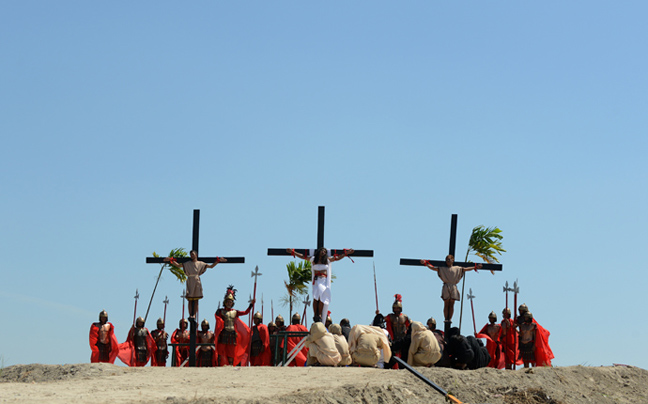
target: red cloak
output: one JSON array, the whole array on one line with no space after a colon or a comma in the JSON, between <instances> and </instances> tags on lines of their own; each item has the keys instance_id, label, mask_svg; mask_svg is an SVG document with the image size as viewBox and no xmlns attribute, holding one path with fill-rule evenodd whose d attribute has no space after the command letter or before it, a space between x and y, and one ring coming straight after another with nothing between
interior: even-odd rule
<instances>
[{"instance_id":1,"label":"red cloak","mask_svg":"<svg viewBox=\"0 0 648 404\"><path fill-rule=\"evenodd\" d=\"M482 338L486 340L486 345L488 352L491 357L491 360L487 366L493 368L503 369L505 366L505 362L504 357L501 346L499 342L501 333L501 328L497 336L497 340L493 340L487 332L487 329L490 324L486 324L479 332L474 335L478 338Z\"/></svg>"},{"instance_id":2,"label":"red cloak","mask_svg":"<svg viewBox=\"0 0 648 404\"><path fill-rule=\"evenodd\" d=\"M535 352L536 362L536 366L546 366L551 367L551 360L555 357L548 343L548 339L550 335L550 332L537 323L535 319L532 320L536 325Z\"/></svg>"},{"instance_id":3,"label":"red cloak","mask_svg":"<svg viewBox=\"0 0 648 404\"><path fill-rule=\"evenodd\" d=\"M89 334L89 343L92 351L91 356L91 363L96 363L100 362L100 353L98 348L96 345L99 339L99 328L102 323L92 323ZM109 363L113 363L118 355L119 351L119 346L118 342L114 333L114 327L112 323L108 322L106 323L110 325L110 329L108 337L110 341L111 350L109 357Z\"/></svg>"},{"instance_id":4,"label":"red cloak","mask_svg":"<svg viewBox=\"0 0 648 404\"><path fill-rule=\"evenodd\" d=\"M227 310L225 309L219 309L215 314L216 325L214 329L216 349L219 356L219 366L225 366L229 365L228 358L233 356L233 365L238 365L243 366L247 364L248 360L250 336L250 330L247 325L240 320L239 316L248 314L251 308L251 305L245 312L237 311L237 316L234 321L234 327L237 334L236 345L229 345L219 344L218 340L220 333L224 327L223 319L219 315L220 310Z\"/></svg>"},{"instance_id":5,"label":"red cloak","mask_svg":"<svg viewBox=\"0 0 648 404\"><path fill-rule=\"evenodd\" d=\"M297 355L293 360L288 366L297 366L302 367L305 365L307 358L308 348L304 347ZM292 350L304 337L287 337L287 354L289 354ZM300 324L294 324L287 327L285 331L290 332L308 332L308 329L304 326ZM283 348L283 340L279 347Z\"/></svg>"},{"instance_id":6,"label":"red cloak","mask_svg":"<svg viewBox=\"0 0 648 404\"><path fill-rule=\"evenodd\" d=\"M143 327L146 332L147 356L146 362L138 362L135 353L133 337L135 326L132 326L128 334L127 340L123 343L119 345L119 350L118 357L123 363L131 367L142 367L146 365L153 355L156 349L156 345L150 333L147 328Z\"/></svg>"},{"instance_id":7,"label":"red cloak","mask_svg":"<svg viewBox=\"0 0 648 404\"><path fill-rule=\"evenodd\" d=\"M189 346L175 346L175 366L179 368L189 356ZM189 333L188 331L186 339L182 336L182 332L178 327L173 333L171 337L171 343L178 344L185 343L189 343ZM188 362L184 365L187 366Z\"/></svg>"},{"instance_id":8,"label":"red cloak","mask_svg":"<svg viewBox=\"0 0 648 404\"><path fill-rule=\"evenodd\" d=\"M262 323L258 325L252 326L257 328L263 347L263 352L255 357L250 356L250 366L271 366L271 356L270 341L269 332L267 326Z\"/></svg>"},{"instance_id":9,"label":"red cloak","mask_svg":"<svg viewBox=\"0 0 648 404\"><path fill-rule=\"evenodd\" d=\"M506 319L506 318L501 321L502 327L500 331L500 335L502 335L502 331L504 328L503 322L508 321L509 324L506 336L504 336L504 340L501 340L502 350L504 359L506 364L515 365L522 365L523 361L519 357L519 352L518 333L514 325L515 323L513 319Z\"/></svg>"}]
</instances>

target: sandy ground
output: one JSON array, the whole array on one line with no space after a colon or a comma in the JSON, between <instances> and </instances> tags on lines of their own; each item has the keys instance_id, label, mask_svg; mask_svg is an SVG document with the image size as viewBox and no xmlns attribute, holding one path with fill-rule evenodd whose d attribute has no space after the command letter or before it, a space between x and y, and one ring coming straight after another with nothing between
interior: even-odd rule
<instances>
[{"instance_id":1,"label":"sandy ground","mask_svg":"<svg viewBox=\"0 0 648 404\"><path fill-rule=\"evenodd\" d=\"M445 403L444 397L405 370L384 370L360 368L230 368L194 369L182 368L126 368L108 364L46 365L33 364L11 366L0 371L0 403L230 403ZM556 404L585 403L648 403L648 371L640 368L623 366L603 367L571 367L508 371L482 369L474 371L461 371L437 368L417 368L421 373L465 403L552 403Z\"/></svg>"}]
</instances>

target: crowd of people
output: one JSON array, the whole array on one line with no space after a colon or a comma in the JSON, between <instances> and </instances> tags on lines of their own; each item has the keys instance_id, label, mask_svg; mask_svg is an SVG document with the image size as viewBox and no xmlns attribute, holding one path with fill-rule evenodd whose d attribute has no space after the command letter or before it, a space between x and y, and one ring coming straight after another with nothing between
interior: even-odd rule
<instances>
[{"instance_id":1,"label":"crowd of people","mask_svg":"<svg viewBox=\"0 0 648 404\"><path fill-rule=\"evenodd\" d=\"M353 254L353 249L345 250L343 255L330 256L325 247L310 252L312 256L288 250L294 257L311 261L312 269L314 322L309 331L302 323L300 314L293 314L290 326L285 326L282 315L265 326L261 312L254 313L252 327L248 327L239 317L249 314L255 302L253 298L245 311L235 310L236 290L232 285L228 287L223 300L223 307L216 310L214 332L206 319L201 324L201 329L197 330L196 317L198 301L204 296L199 276L217 264L209 265L197 260L196 251L190 251L190 260L180 264L171 257L164 260L187 274L187 298L189 302L189 319L196 328L196 366L206 367L221 366L272 366L281 363L290 366L356 366L398 369L397 357L413 366L433 366L460 369L475 369L486 367L513 369L516 365L533 366L550 366L553 355L548 343L549 332L538 324L525 304L518 308L519 315L512 319L510 308L503 309L503 321L498 325L496 313L491 312L488 323L475 335L462 336L458 327L450 327L455 303L459 298L456 285L466 272L481 267L478 263L473 268L454 266L454 256L446 256L446 267L435 267L425 260L420 262L438 274L443 283L441 297L444 301L444 331L437 330L435 318L429 318L425 324L412 320L403 313L402 295L396 294L391 313L384 317L377 309L372 325L357 324L352 327L348 319L342 319L338 325L333 322L327 309L331 299L331 263ZM144 326L145 320L139 316L129 331L126 341L119 345L106 311L101 311L98 322L92 325L90 331L91 362L114 362L117 357L128 366L145 366L150 360L151 366L166 366L169 355L169 344L174 348L173 366L188 366L191 335L188 319L181 319L170 340L163 319L157 320L157 329L151 333Z\"/></svg>"}]
</instances>

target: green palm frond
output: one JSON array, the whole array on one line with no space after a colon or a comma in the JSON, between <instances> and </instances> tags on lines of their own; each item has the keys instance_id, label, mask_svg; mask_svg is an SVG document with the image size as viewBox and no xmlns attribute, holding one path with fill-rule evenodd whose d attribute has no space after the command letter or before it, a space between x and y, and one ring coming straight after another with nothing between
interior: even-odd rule
<instances>
[{"instance_id":1,"label":"green palm frond","mask_svg":"<svg viewBox=\"0 0 648 404\"><path fill-rule=\"evenodd\" d=\"M500 255L506 251L502 246L502 231L496 227L489 228L481 225L473 229L469 242L468 250L466 256L466 262L470 254L480 257L483 260L488 263L492 263L499 262L496 256L496 254Z\"/></svg>"},{"instance_id":2,"label":"green palm frond","mask_svg":"<svg viewBox=\"0 0 648 404\"><path fill-rule=\"evenodd\" d=\"M173 266L169 264L164 264L164 267L169 269L169 271L183 284L186 280L186 275L182 269ZM179 258L183 258L188 256L187 252L182 248L175 248L177 249L172 249L168 256L168 257ZM159 258L160 256L155 252L153 252L153 256Z\"/></svg>"}]
</instances>

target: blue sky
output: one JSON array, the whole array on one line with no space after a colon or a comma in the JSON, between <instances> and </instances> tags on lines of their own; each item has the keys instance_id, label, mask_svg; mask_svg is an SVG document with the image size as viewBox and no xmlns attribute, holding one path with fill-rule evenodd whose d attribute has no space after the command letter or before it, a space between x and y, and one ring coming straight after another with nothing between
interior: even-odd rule
<instances>
[{"instance_id":1,"label":"blue sky","mask_svg":"<svg viewBox=\"0 0 648 404\"><path fill-rule=\"evenodd\" d=\"M21 363L76 363L89 361L88 328L106 308L122 342L131 324L135 289L140 291L138 314L144 315L160 266L145 264L145 257L180 247L191 248L192 209L201 209L201 255L246 256L246 264L218 266L203 276L205 291L199 315L210 320L229 283L239 289L239 308L243 309L254 284L249 272L260 266L258 294L263 294L266 323L272 299L275 314L289 314L280 304L288 259L265 256L269 247L312 247L316 241L317 206L326 206L326 246L376 250L374 259L345 260L334 265L333 318L349 317L352 323L369 323L375 309L372 267L375 262L381 311L389 313L395 292L403 295L404 312L415 320L442 319L441 281L431 270L399 266L400 257L442 259L447 252L451 213L459 214L457 256L463 260L471 229L479 224L503 229L503 273L468 273L466 287L473 290L478 329L492 309L500 314L506 300L501 287L518 279L523 301L550 333L556 366L628 364L648 368L648 357L635 349L648 335L641 313L648 276L641 263L646 251L648 89L644 1L517 2L367 1L329 3L297 2L49 2L5 2L0 8L0 133L2 137L0 239L4 255L0 288L0 357L4 366ZM162 315L164 295L169 296L168 329L174 329L181 315L181 285L167 272L156 291L147 326ZM465 307L463 332L472 332L470 310Z\"/></svg>"}]
</instances>

